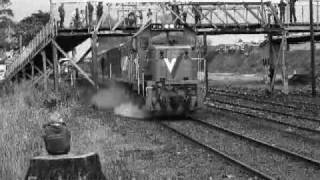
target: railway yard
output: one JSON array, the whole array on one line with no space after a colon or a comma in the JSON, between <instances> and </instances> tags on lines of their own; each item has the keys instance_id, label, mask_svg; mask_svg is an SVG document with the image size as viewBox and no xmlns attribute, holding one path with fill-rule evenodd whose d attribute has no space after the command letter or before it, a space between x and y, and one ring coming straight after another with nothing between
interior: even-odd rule
<instances>
[{"instance_id":1,"label":"railway yard","mask_svg":"<svg viewBox=\"0 0 320 180\"><path fill-rule=\"evenodd\" d=\"M315 38L319 42L319 3L317 3L317 22L313 29L312 10L314 6L310 0L310 22L304 20L305 4L299 5L302 10L301 22L287 22L278 17L277 7L286 7L271 1L221 1L195 2L191 1L137 2L95 2L96 11L90 1L75 1L54 0L51 4L47 22L43 22L35 37L22 48L22 35L19 39L19 51L8 60L0 91L0 153L0 180L32 179L135 180L314 180L320 179L320 93L317 88L319 62L315 63L315 56L319 57L319 52L315 52ZM234 34L249 39L246 43L240 38L229 47L227 42L220 42L214 37L232 39ZM262 42L249 42L252 35L264 35ZM295 7L295 1L290 1L290 17ZM301 47L311 40L310 50ZM311 66L305 60L311 58ZM98 14L92 19L93 12Z\"/></svg>"},{"instance_id":2,"label":"railway yard","mask_svg":"<svg viewBox=\"0 0 320 180\"><path fill-rule=\"evenodd\" d=\"M266 94L262 90L228 86L211 86L203 108L192 114L180 119L168 119L163 120L148 118L144 120L113 115L109 111L109 115L114 116L111 120L107 120L105 125L111 126L116 133L120 133L123 138L135 143L144 141L143 146L136 146L131 150L119 151L125 154L119 157L134 158L129 161L135 165L126 168L131 169L141 178L152 179L164 178L175 179L293 179L301 180L306 179L318 179L320 173L319 142L320 132L320 123L319 114L320 106L317 102L318 97L314 98L300 92L287 95L276 94L271 96ZM147 153L144 149L145 144L152 144L153 148Z\"/></svg>"},{"instance_id":3,"label":"railway yard","mask_svg":"<svg viewBox=\"0 0 320 180\"><path fill-rule=\"evenodd\" d=\"M320 106L317 102L318 97L314 98L300 92L287 95L276 94L271 96L266 94L262 90L228 86L211 86L203 108L192 114L180 119L168 119L162 120L149 118L144 120L126 118L116 115L114 120L108 122L126 138L130 138L134 142L146 138L156 147L150 152L152 159L144 159L142 164L149 162L149 167L142 168L146 178L156 177L155 179L162 177L172 179L293 179L301 180L306 179L318 179L320 173L319 142L320 132L320 123L319 114ZM133 157L149 156L144 151L138 148L133 151L128 150L127 154L134 153ZM157 175L150 173L156 169ZM163 165L167 168L159 170ZM131 168L139 171L136 166ZM135 139L136 134L139 138ZM148 172L149 168L153 170Z\"/></svg>"}]
</instances>

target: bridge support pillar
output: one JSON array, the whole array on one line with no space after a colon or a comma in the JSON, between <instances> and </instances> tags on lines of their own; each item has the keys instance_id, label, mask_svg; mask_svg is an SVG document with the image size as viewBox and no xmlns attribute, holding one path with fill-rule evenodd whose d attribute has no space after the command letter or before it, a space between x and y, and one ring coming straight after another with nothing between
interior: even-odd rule
<instances>
[{"instance_id":1,"label":"bridge support pillar","mask_svg":"<svg viewBox=\"0 0 320 180\"><path fill-rule=\"evenodd\" d=\"M282 73L282 77L283 87L282 91L284 94L288 94L289 93L288 82L288 76L286 66L286 58L287 42L287 32L285 31L283 31L282 38L281 51L281 59Z\"/></svg>"},{"instance_id":2,"label":"bridge support pillar","mask_svg":"<svg viewBox=\"0 0 320 180\"><path fill-rule=\"evenodd\" d=\"M34 62L32 61L30 62L31 70L31 79L33 83L34 80Z\"/></svg>"},{"instance_id":3,"label":"bridge support pillar","mask_svg":"<svg viewBox=\"0 0 320 180\"><path fill-rule=\"evenodd\" d=\"M25 70L26 67L27 66L23 67L22 72L22 82L26 81L27 78L26 73L26 68Z\"/></svg>"},{"instance_id":4,"label":"bridge support pillar","mask_svg":"<svg viewBox=\"0 0 320 180\"><path fill-rule=\"evenodd\" d=\"M269 91L272 93L274 91L275 73L276 65L275 67L275 63L274 59L275 61L274 50L273 39L271 34L268 34L269 46L269 63L268 61L269 67L269 73L268 71L270 79L269 87L267 87L267 89L269 88Z\"/></svg>"},{"instance_id":5,"label":"bridge support pillar","mask_svg":"<svg viewBox=\"0 0 320 180\"><path fill-rule=\"evenodd\" d=\"M58 78L59 79L58 63L58 55L57 48L52 42L52 56L53 64L54 80L54 89L57 93L58 90L59 82Z\"/></svg>"},{"instance_id":6,"label":"bridge support pillar","mask_svg":"<svg viewBox=\"0 0 320 180\"><path fill-rule=\"evenodd\" d=\"M208 89L209 85L208 84L208 64L207 59L205 59L204 65L204 69L205 73L204 71L205 75L204 73L205 78L204 76L205 84L205 97L206 97L208 93ZM206 58L207 51L207 35L208 34L204 33L203 38L204 47L203 52L203 57Z\"/></svg>"},{"instance_id":7,"label":"bridge support pillar","mask_svg":"<svg viewBox=\"0 0 320 180\"><path fill-rule=\"evenodd\" d=\"M97 45L98 37L96 32L94 32L92 36L92 49L91 47L92 51L92 58L91 71L93 80L96 85L98 84L98 58L97 60L98 49Z\"/></svg>"},{"instance_id":8,"label":"bridge support pillar","mask_svg":"<svg viewBox=\"0 0 320 180\"><path fill-rule=\"evenodd\" d=\"M46 92L48 89L48 84L47 79L48 81L47 72L46 58L46 54L43 50L41 53L42 59L43 71L44 75L43 73L44 84L44 88Z\"/></svg>"}]
</instances>

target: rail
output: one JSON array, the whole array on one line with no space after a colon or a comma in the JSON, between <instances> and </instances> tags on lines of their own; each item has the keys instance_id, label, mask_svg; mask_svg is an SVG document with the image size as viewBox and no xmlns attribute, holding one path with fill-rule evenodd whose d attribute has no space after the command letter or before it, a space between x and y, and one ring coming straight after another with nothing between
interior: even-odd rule
<instances>
[{"instance_id":1,"label":"rail","mask_svg":"<svg viewBox=\"0 0 320 180\"><path fill-rule=\"evenodd\" d=\"M44 45L48 43L51 39L57 35L57 31L54 20L50 20L36 35L22 51L22 52L13 57L13 61L12 62L8 67L7 71L6 72L6 78L11 76L15 74L17 70L18 70L24 65L31 60Z\"/></svg>"}]
</instances>

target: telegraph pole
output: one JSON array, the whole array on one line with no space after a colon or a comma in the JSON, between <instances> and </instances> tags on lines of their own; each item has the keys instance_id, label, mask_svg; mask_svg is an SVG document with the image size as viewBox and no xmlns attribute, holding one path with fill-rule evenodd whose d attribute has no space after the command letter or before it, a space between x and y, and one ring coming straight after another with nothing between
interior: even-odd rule
<instances>
[{"instance_id":1,"label":"telegraph pole","mask_svg":"<svg viewBox=\"0 0 320 180\"><path fill-rule=\"evenodd\" d=\"M310 20L310 36L311 54L311 68L312 86L312 96L316 96L316 85L315 68L315 52L314 35L314 30L313 13L313 0L310 0L309 2Z\"/></svg>"}]
</instances>

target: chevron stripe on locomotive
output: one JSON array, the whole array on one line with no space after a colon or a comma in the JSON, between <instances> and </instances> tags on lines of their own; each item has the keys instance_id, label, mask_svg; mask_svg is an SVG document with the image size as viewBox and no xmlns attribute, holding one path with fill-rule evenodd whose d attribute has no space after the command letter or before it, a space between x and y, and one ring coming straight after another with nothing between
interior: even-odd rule
<instances>
[{"instance_id":1,"label":"chevron stripe on locomotive","mask_svg":"<svg viewBox=\"0 0 320 180\"><path fill-rule=\"evenodd\" d=\"M151 25L150 27L121 46L110 50L103 55L105 61L103 65L105 72L111 79L129 84L132 89L144 97L146 106L150 111L155 112L175 114L179 115L184 113L193 111L202 104L202 98L203 78L205 66L205 60L199 56L201 47L197 45L197 37L194 32L183 27L179 29L175 28L163 28L162 25Z\"/></svg>"}]
</instances>

